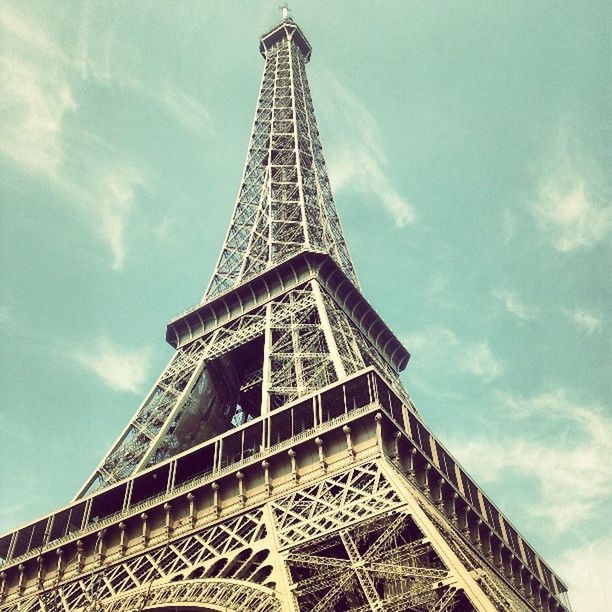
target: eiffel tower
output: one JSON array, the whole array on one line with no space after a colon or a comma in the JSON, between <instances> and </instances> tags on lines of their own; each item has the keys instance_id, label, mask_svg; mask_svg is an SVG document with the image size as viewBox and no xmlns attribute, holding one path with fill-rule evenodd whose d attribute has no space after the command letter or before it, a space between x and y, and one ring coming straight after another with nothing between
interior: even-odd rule
<instances>
[{"instance_id":1,"label":"eiffel tower","mask_svg":"<svg viewBox=\"0 0 612 612\"><path fill-rule=\"evenodd\" d=\"M428 429L400 382L399 375L410 355L362 295L333 200L305 71L312 47L285 9L282 21L260 39L265 65L244 172L229 229L207 291L199 304L170 321L165 338L177 351L124 431L70 505L0 537L0 612L217 610L248 611L531 611L557 612L570 609L563 583Z\"/></svg>"}]
</instances>

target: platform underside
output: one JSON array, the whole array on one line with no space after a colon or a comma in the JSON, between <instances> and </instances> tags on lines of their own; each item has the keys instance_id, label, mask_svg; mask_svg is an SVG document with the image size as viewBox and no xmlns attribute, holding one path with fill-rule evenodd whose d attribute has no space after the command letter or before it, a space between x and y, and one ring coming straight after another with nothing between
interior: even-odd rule
<instances>
[{"instance_id":1,"label":"platform underside","mask_svg":"<svg viewBox=\"0 0 612 612\"><path fill-rule=\"evenodd\" d=\"M113 563L111 549L105 553L106 561L83 578L4 607L0 610L100 610L115 612L130 610L219 610L252 611L293 610L527 610L531 609L492 573L445 523L428 501L385 458L375 456L356 464L352 458L337 461L337 472L324 474L322 469L309 473L305 487L296 480L287 493L271 498L229 518L200 529L191 528L188 521L173 528L173 535L153 545L153 537L147 544L149 550L129 555Z\"/></svg>"},{"instance_id":2,"label":"platform underside","mask_svg":"<svg viewBox=\"0 0 612 612\"><path fill-rule=\"evenodd\" d=\"M496 574L416 484L380 448L377 439L378 422L369 432L363 430L343 448L328 436L325 445L328 455L316 451L325 447L318 443L310 457L300 452L301 467L293 453L286 454L287 465L264 461L259 482L252 474L239 472L233 490L226 485L203 487L123 523L102 531L95 545L87 547L55 583L47 582L35 593L0 606L2 612L95 610L113 612L152 610L218 610L253 611L412 610L426 611L503 610L517 612L537 609Z\"/></svg>"},{"instance_id":3,"label":"platform underside","mask_svg":"<svg viewBox=\"0 0 612 612\"><path fill-rule=\"evenodd\" d=\"M0 571L0 612L92 611L221 609L226 610L493 610L558 612L566 608L548 586L555 579L508 523L371 367L343 382L269 415L262 423L256 420L115 486L99 492L11 535L9 558ZM21 540L37 536L39 524L47 534L38 548L20 549ZM59 526L66 524L64 535L53 539ZM84 514L79 527L70 517Z\"/></svg>"}]
</instances>

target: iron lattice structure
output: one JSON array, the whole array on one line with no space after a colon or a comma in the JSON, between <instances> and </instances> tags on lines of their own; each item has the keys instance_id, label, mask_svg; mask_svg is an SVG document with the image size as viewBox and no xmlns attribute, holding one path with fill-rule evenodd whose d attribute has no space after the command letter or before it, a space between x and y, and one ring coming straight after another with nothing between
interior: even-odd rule
<instances>
[{"instance_id":1,"label":"iron lattice structure","mask_svg":"<svg viewBox=\"0 0 612 612\"><path fill-rule=\"evenodd\" d=\"M410 356L361 294L330 190L305 70L312 48L296 24L288 16L260 40L265 68L243 177L229 230L203 302L169 322L166 338L177 351L136 414L70 505L0 538L0 612L191 610L279 611L284 610L492 611L567 610L566 587L429 431L397 378Z\"/></svg>"}]
</instances>

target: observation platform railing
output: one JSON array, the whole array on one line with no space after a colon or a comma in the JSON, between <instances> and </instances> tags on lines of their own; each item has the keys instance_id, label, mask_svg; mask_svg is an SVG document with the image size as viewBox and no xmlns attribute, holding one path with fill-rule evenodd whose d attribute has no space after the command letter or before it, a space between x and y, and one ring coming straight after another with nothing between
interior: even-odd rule
<instances>
[{"instance_id":1,"label":"observation platform railing","mask_svg":"<svg viewBox=\"0 0 612 612\"><path fill-rule=\"evenodd\" d=\"M215 480L235 471L372 412L380 411L388 417L389 425L401 431L415 450L421 464L436 471L464 502L552 593L561 598L567 588L451 455L431 433L411 407L402 400L375 367L369 367L345 379L237 427L112 486L73 503L52 514L0 536L0 568L12 566L57 547L68 541L75 540L142 511L151 505L163 503L208 481Z\"/></svg>"}]
</instances>

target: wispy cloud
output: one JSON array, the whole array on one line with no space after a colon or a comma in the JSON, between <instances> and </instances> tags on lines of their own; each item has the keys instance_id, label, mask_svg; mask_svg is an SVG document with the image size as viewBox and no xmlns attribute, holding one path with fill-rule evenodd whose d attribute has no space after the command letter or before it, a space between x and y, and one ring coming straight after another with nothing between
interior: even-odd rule
<instances>
[{"instance_id":1,"label":"wispy cloud","mask_svg":"<svg viewBox=\"0 0 612 612\"><path fill-rule=\"evenodd\" d=\"M29 58L16 56L11 52L5 52L0 57L0 78L3 84L0 94L0 153L24 171L34 175L51 176L57 173L65 161L65 152L63 137L66 115L76 110L77 106L73 99L71 88L66 78L58 71L53 71L45 61L37 62ZM1 28L6 24L0 23Z\"/></svg>"},{"instance_id":2,"label":"wispy cloud","mask_svg":"<svg viewBox=\"0 0 612 612\"><path fill-rule=\"evenodd\" d=\"M449 277L442 275L435 275L426 284L423 293L428 302L434 304L443 309L454 309L458 307L451 298L449 288Z\"/></svg>"},{"instance_id":3,"label":"wispy cloud","mask_svg":"<svg viewBox=\"0 0 612 612\"><path fill-rule=\"evenodd\" d=\"M319 79L326 83L321 94L322 102L334 116L334 123L341 128L342 135L328 153L330 180L335 190L353 189L379 204L393 219L397 227L402 228L416 221L416 215L413 205L395 189L388 175L388 161L382 142L380 130L374 118L358 99L328 70L320 71Z\"/></svg>"},{"instance_id":4,"label":"wispy cloud","mask_svg":"<svg viewBox=\"0 0 612 612\"><path fill-rule=\"evenodd\" d=\"M589 174L585 164L579 162L577 155L570 151L567 139L563 139L552 162L552 169L545 171L538 187L538 196L532 207L532 211L538 224L548 236L551 243L559 251L564 252L590 248L607 236L612 228L612 205L609 200L609 190Z\"/></svg>"},{"instance_id":5,"label":"wispy cloud","mask_svg":"<svg viewBox=\"0 0 612 612\"><path fill-rule=\"evenodd\" d=\"M74 93L78 75L74 63L44 31L41 26L26 16L7 6L2 12L0 27L4 40L3 50L0 56L0 78L4 84L0 96L0 154L21 171L42 182L78 209L89 224L110 247L115 268L121 268L125 257L125 232L130 212L136 199L136 188L145 184L145 173L120 150L79 124L77 104Z\"/></svg>"},{"instance_id":6,"label":"wispy cloud","mask_svg":"<svg viewBox=\"0 0 612 612\"><path fill-rule=\"evenodd\" d=\"M207 108L198 100L176 84L158 76L158 70L143 70L142 67L147 65L147 58L142 56L142 50L136 47L123 37L118 35L116 27L109 26L114 20L91 2L84 3L79 26L78 40L74 54L74 66L83 81L94 81L101 86L132 92L146 99L147 103L155 104L175 123L194 134L207 132L213 130L213 123L211 115ZM125 57L134 59L127 64Z\"/></svg>"},{"instance_id":7,"label":"wispy cloud","mask_svg":"<svg viewBox=\"0 0 612 612\"><path fill-rule=\"evenodd\" d=\"M112 70L113 51L118 44L112 27L105 29L93 21L92 5L88 3L82 17L79 39L75 49L65 49L25 10L6 5L0 13L0 33L4 39L0 57L0 80L3 84L0 94L0 157L17 169L46 185L74 208L111 251L114 269L120 269L125 262L130 218L138 200L139 191L147 187L150 181L146 171L124 151L90 130L81 121L79 94L84 81L92 80L101 85L134 91L149 102L157 104L174 122L193 132L212 130L212 121L209 113L198 101L180 88L166 82L158 83L142 81L130 74Z\"/></svg>"},{"instance_id":8,"label":"wispy cloud","mask_svg":"<svg viewBox=\"0 0 612 612\"><path fill-rule=\"evenodd\" d=\"M71 356L80 364L95 374L107 385L113 390L139 393L141 386L146 380L150 364L150 350L146 348L134 350L130 350L117 346L105 338L101 338L95 346L84 349L75 349Z\"/></svg>"},{"instance_id":9,"label":"wispy cloud","mask_svg":"<svg viewBox=\"0 0 612 612\"><path fill-rule=\"evenodd\" d=\"M528 306L521 301L515 293L508 291L498 290L493 292L493 296L503 304L508 313L520 319L527 320L535 318L537 312L536 308Z\"/></svg>"},{"instance_id":10,"label":"wispy cloud","mask_svg":"<svg viewBox=\"0 0 612 612\"><path fill-rule=\"evenodd\" d=\"M612 584L610 580L610 569L612 565L612 535L606 535L594 541L577 546L567 550L555 561L554 566L560 574L568 583L569 593L573 608L578 611L601 612L609 612L612 599Z\"/></svg>"},{"instance_id":11,"label":"wispy cloud","mask_svg":"<svg viewBox=\"0 0 612 612\"><path fill-rule=\"evenodd\" d=\"M601 331L603 324L602 319L598 316L585 310L577 308L578 309L565 309L561 312L568 318L580 329L590 336L597 332Z\"/></svg>"},{"instance_id":12,"label":"wispy cloud","mask_svg":"<svg viewBox=\"0 0 612 612\"><path fill-rule=\"evenodd\" d=\"M422 332L405 335L403 339L406 345L413 355L414 360L423 363L427 369L449 373L462 372L489 382L503 374L503 364L495 355L486 341L473 341L460 338L454 331L444 327L431 326Z\"/></svg>"},{"instance_id":13,"label":"wispy cloud","mask_svg":"<svg viewBox=\"0 0 612 612\"><path fill-rule=\"evenodd\" d=\"M75 363L93 373L112 390L137 393L141 391L141 385L146 381L151 363L151 351L150 347L126 348L102 334L96 341L67 339L42 327L38 327L30 322L26 324L24 319L17 314L8 313L6 329L21 345L41 352L45 358L60 362L64 360L66 364ZM5 412L0 412L0 432L11 432Z\"/></svg>"},{"instance_id":14,"label":"wispy cloud","mask_svg":"<svg viewBox=\"0 0 612 612\"><path fill-rule=\"evenodd\" d=\"M612 423L600 407L577 404L563 388L531 397L522 397L500 393L500 400L507 417L521 421L521 434L490 436L454 441L454 448L460 449L459 457L480 480L489 481L501 479L509 473L516 473L536 481L540 498L524 506L531 515L545 519L559 532L570 529L593 516L602 502L607 499L612 488L612 466L606 459L612 451Z\"/></svg>"},{"instance_id":15,"label":"wispy cloud","mask_svg":"<svg viewBox=\"0 0 612 612\"><path fill-rule=\"evenodd\" d=\"M461 354L459 368L484 380L489 381L494 379L500 376L503 370L501 363L493 353L487 342L483 342L474 343L468 342L464 344L461 350Z\"/></svg>"},{"instance_id":16,"label":"wispy cloud","mask_svg":"<svg viewBox=\"0 0 612 612\"><path fill-rule=\"evenodd\" d=\"M158 102L163 109L180 124L185 128L194 133L202 132L211 130L213 125L212 117L209 111L195 98L179 88L178 86L167 83L161 87L149 90L151 97Z\"/></svg>"}]
</instances>

